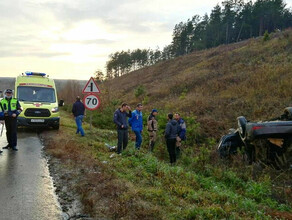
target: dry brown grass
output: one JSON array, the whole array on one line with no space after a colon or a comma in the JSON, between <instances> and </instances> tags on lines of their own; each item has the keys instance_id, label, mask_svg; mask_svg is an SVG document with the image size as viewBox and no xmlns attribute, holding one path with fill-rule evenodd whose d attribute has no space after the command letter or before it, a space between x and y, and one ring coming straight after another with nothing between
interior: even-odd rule
<instances>
[{"instance_id":1,"label":"dry brown grass","mask_svg":"<svg viewBox=\"0 0 292 220\"><path fill-rule=\"evenodd\" d=\"M273 117L282 113L283 109L291 104L292 87L290 86L292 82L292 31L291 29L284 32L273 35L270 41L263 42L261 38L251 39L238 43L220 46L219 47L197 52L171 60L165 61L152 66L135 71L106 83L111 83L111 92L116 94L113 97L129 103L135 105L134 89L139 85L143 85L146 89L149 97L149 102L145 105L145 109L149 110L154 107L168 111L177 110L187 115L196 115L205 132L213 137L218 138L221 134L225 133L228 128L236 126L236 117L240 115L244 115L251 120L261 120ZM184 99L179 98L186 88L187 93Z\"/></svg>"},{"instance_id":2,"label":"dry brown grass","mask_svg":"<svg viewBox=\"0 0 292 220\"><path fill-rule=\"evenodd\" d=\"M85 141L84 144L76 139L80 136L72 136L73 129L62 127L57 136L55 135L54 131L46 131L41 134L46 147L47 154L60 160L60 164L57 166L62 166L65 171L64 173L59 173L61 180L68 185L68 188L79 195L84 208L83 212L89 214L95 219L103 218L118 219L148 219L161 218L158 215L157 208L147 203L141 198L137 194L133 185L118 178L112 174L110 168L95 158L92 149L96 143L93 136L93 141ZM56 183L57 185L63 183Z\"/></svg>"}]
</instances>

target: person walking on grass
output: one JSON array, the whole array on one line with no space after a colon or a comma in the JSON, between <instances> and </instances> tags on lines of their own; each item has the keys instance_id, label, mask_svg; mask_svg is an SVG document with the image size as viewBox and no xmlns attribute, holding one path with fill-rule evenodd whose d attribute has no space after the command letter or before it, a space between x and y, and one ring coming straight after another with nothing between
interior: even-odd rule
<instances>
[{"instance_id":1,"label":"person walking on grass","mask_svg":"<svg viewBox=\"0 0 292 220\"><path fill-rule=\"evenodd\" d=\"M132 114L131 118L129 119L129 123L132 128L132 131L135 133L136 137L135 148L139 151L142 143L142 139L143 123L142 112L143 106L140 102L136 107L136 110L133 111Z\"/></svg>"},{"instance_id":2,"label":"person walking on grass","mask_svg":"<svg viewBox=\"0 0 292 220\"><path fill-rule=\"evenodd\" d=\"M117 127L118 141L117 147L118 146L117 150L117 154L121 154L122 150L125 150L127 146L128 142L128 126L127 117L129 117L129 119L132 115L131 112L131 108L125 103L123 103L121 107L115 111L113 120ZM129 112L126 111L128 110Z\"/></svg>"},{"instance_id":3,"label":"person walking on grass","mask_svg":"<svg viewBox=\"0 0 292 220\"><path fill-rule=\"evenodd\" d=\"M179 133L177 137L176 144L176 154L178 158L180 155L181 147L182 143L181 142L186 140L186 125L185 121L181 117L179 113L175 113L174 117L175 119L178 123L180 127Z\"/></svg>"},{"instance_id":4,"label":"person walking on grass","mask_svg":"<svg viewBox=\"0 0 292 220\"><path fill-rule=\"evenodd\" d=\"M176 163L176 139L179 133L179 126L176 120L173 119L173 114L169 113L167 117L168 117L168 122L166 126L165 135L167 148L169 155L170 160L170 164L173 165Z\"/></svg>"},{"instance_id":5,"label":"person walking on grass","mask_svg":"<svg viewBox=\"0 0 292 220\"><path fill-rule=\"evenodd\" d=\"M158 124L155 116L159 113L158 112L156 109L152 109L152 110L149 116L147 121L147 125L149 136L149 151L152 152L154 148L155 143L157 135Z\"/></svg>"},{"instance_id":6,"label":"person walking on grass","mask_svg":"<svg viewBox=\"0 0 292 220\"><path fill-rule=\"evenodd\" d=\"M75 118L76 125L77 127L76 134L81 134L81 136L83 136L85 135L84 130L82 126L83 119L85 114L85 107L81 100L79 96L76 97L76 102L74 103L72 108L72 112Z\"/></svg>"}]
</instances>

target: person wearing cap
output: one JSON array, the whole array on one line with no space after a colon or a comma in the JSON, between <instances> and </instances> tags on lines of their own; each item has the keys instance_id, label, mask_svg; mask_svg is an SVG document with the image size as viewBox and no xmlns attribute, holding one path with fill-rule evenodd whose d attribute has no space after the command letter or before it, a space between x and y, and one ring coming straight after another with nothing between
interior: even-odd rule
<instances>
[{"instance_id":1,"label":"person wearing cap","mask_svg":"<svg viewBox=\"0 0 292 220\"><path fill-rule=\"evenodd\" d=\"M3 148L3 149L7 149L12 148L12 150L17 151L17 118L20 113L21 113L22 109L17 99L13 97L13 92L11 89L7 89L4 93L4 97L0 102L1 107L4 112L4 118L6 130L6 134L8 145L4 147Z\"/></svg>"},{"instance_id":2,"label":"person wearing cap","mask_svg":"<svg viewBox=\"0 0 292 220\"><path fill-rule=\"evenodd\" d=\"M74 103L72 108L72 112L75 118L76 125L77 127L76 134L78 134L80 133L82 137L85 135L84 128L83 130L82 124L84 116L85 111L85 107L81 100L79 96L77 96L76 99L75 103Z\"/></svg>"},{"instance_id":3,"label":"person wearing cap","mask_svg":"<svg viewBox=\"0 0 292 220\"><path fill-rule=\"evenodd\" d=\"M140 102L136 107L136 111L135 109L132 113L131 119L130 117L128 121L131 127L132 127L132 131L135 133L136 137L135 148L139 151L142 143L142 139L143 123L143 117L142 112L143 106Z\"/></svg>"},{"instance_id":4,"label":"person wearing cap","mask_svg":"<svg viewBox=\"0 0 292 220\"><path fill-rule=\"evenodd\" d=\"M148 117L147 121L147 125L149 136L149 151L152 152L154 148L155 143L157 135L158 125L155 115L156 116L158 113L157 109L152 109L152 110L149 116Z\"/></svg>"}]
</instances>

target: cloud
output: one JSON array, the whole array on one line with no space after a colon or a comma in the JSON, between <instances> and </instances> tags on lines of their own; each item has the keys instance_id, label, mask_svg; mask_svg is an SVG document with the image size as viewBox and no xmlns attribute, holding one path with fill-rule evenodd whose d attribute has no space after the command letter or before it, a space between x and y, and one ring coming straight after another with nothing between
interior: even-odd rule
<instances>
[{"instance_id":1,"label":"cloud","mask_svg":"<svg viewBox=\"0 0 292 220\"><path fill-rule=\"evenodd\" d=\"M19 69L26 68L34 62L35 68L50 72L51 69L59 75L76 72L76 76L83 69L90 74L96 69L103 69L109 54L117 51L140 48L162 48L171 42L172 30L177 23L188 19L197 14L202 15L206 13L210 14L212 8L222 1L212 0L204 2L197 0L110 0L33 0L0 0L0 70L10 72L9 67L17 64ZM288 7L292 5L292 0L287 0ZM59 61L59 66L52 65ZM87 74L83 72L82 76Z\"/></svg>"},{"instance_id":2,"label":"cloud","mask_svg":"<svg viewBox=\"0 0 292 220\"><path fill-rule=\"evenodd\" d=\"M13 57L31 57L46 58L50 58L63 56L67 56L72 55L69 53L63 53L53 52L49 52L43 51L45 52L38 51L24 50L20 51L4 49L0 49L0 56L1 58L6 57L6 58Z\"/></svg>"}]
</instances>

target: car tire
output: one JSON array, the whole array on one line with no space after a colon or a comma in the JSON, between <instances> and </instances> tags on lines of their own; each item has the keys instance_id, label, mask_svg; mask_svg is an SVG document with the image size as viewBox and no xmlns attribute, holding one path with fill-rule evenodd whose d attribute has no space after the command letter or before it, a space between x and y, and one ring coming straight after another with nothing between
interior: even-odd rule
<instances>
[{"instance_id":1,"label":"car tire","mask_svg":"<svg viewBox=\"0 0 292 220\"><path fill-rule=\"evenodd\" d=\"M238 131L240 136L243 142L246 138L246 127L247 121L245 117L244 116L240 116L237 118L238 126Z\"/></svg>"},{"instance_id":2,"label":"car tire","mask_svg":"<svg viewBox=\"0 0 292 220\"><path fill-rule=\"evenodd\" d=\"M288 120L292 120L292 107L288 107L284 109L284 113L287 117Z\"/></svg>"}]
</instances>

